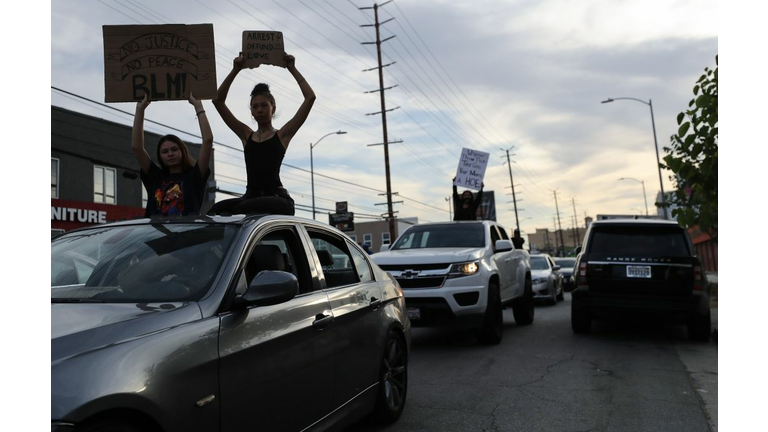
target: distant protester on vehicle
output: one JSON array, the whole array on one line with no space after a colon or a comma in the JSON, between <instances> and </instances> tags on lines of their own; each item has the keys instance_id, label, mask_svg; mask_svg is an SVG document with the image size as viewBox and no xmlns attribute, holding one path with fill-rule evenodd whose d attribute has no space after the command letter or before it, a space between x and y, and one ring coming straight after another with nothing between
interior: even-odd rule
<instances>
[{"instance_id":1,"label":"distant protester on vehicle","mask_svg":"<svg viewBox=\"0 0 768 432\"><path fill-rule=\"evenodd\" d=\"M152 161L144 147L144 112L151 102L146 94L141 102L137 103L132 134L132 151L140 166L140 177L148 195L145 217L157 215L168 216L194 215L199 213L204 197L206 183L210 174L209 165L213 141L213 135L202 102L194 97L191 91L187 101L194 106L203 139L197 162L192 159L184 142L175 135L165 135L159 139L156 156L159 166Z\"/></svg>"},{"instance_id":2,"label":"distant protester on vehicle","mask_svg":"<svg viewBox=\"0 0 768 432\"><path fill-rule=\"evenodd\" d=\"M304 99L295 115L279 130L274 128L272 124L276 109L276 102L267 84L261 83L256 85L250 95L250 105L251 115L258 125L256 132L236 118L225 104L229 89L236 76L243 68L244 57L241 53L233 62L233 69L219 87L217 98L212 102L226 124L240 139L243 144L247 178L246 194L242 197L224 200L217 203L210 209L209 214L253 214L257 213L295 215L294 202L280 180L280 168L288 146L291 140L308 117L316 97L311 87L295 67L295 57L285 54L286 67L296 80Z\"/></svg>"},{"instance_id":3,"label":"distant protester on vehicle","mask_svg":"<svg viewBox=\"0 0 768 432\"><path fill-rule=\"evenodd\" d=\"M519 229L515 229L513 235L512 241L516 249L522 249L525 242L525 240L521 237Z\"/></svg>"},{"instance_id":4,"label":"distant protester on vehicle","mask_svg":"<svg viewBox=\"0 0 768 432\"><path fill-rule=\"evenodd\" d=\"M481 183L481 187L476 196L470 191L466 190L459 196L456 186L454 182L453 189L454 221L471 220L477 220L476 214L482 200L484 183ZM455 182L456 178L454 176L453 181Z\"/></svg>"}]
</instances>

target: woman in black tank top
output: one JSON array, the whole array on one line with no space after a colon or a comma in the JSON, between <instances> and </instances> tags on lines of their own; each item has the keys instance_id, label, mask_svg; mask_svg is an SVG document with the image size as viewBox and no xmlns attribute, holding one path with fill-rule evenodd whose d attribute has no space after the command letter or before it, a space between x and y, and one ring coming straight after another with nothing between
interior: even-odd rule
<instances>
[{"instance_id":1,"label":"woman in black tank top","mask_svg":"<svg viewBox=\"0 0 768 432\"><path fill-rule=\"evenodd\" d=\"M236 119L225 103L229 89L236 76L243 68L244 55L240 54L233 62L233 69L219 87L217 98L212 101L224 121L243 142L247 176L246 194L242 197L221 201L215 204L208 213L213 214L251 214L258 213L295 215L294 202L282 184L279 173L283 158L290 141L305 121L316 98L312 89L295 67L295 57L286 54L284 58L288 71L294 76L305 98L294 117L278 130L273 127L272 122L276 108L276 103L267 84L257 84L251 93L250 106L252 117L259 126L255 132L248 126Z\"/></svg>"}]
</instances>

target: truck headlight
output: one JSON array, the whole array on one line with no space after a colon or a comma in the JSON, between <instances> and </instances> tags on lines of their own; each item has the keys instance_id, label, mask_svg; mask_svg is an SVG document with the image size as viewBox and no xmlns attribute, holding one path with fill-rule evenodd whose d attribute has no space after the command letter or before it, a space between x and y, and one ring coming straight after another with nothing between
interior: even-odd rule
<instances>
[{"instance_id":1,"label":"truck headlight","mask_svg":"<svg viewBox=\"0 0 768 432\"><path fill-rule=\"evenodd\" d=\"M479 261L473 261L475 262L461 263L452 265L449 272L449 277L458 277L471 275L476 274L479 270Z\"/></svg>"}]
</instances>

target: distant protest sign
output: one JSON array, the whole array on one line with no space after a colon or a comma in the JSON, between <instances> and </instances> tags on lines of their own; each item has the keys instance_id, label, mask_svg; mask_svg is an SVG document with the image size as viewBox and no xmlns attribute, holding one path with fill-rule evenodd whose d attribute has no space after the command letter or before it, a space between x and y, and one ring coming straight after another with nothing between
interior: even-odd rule
<instances>
[{"instance_id":1,"label":"distant protest sign","mask_svg":"<svg viewBox=\"0 0 768 432\"><path fill-rule=\"evenodd\" d=\"M135 25L103 26L105 68L105 102L126 102L142 100L145 93L149 94L151 100L187 100L190 90L198 100L216 98L217 88L213 24L184 25L179 23L170 25Z\"/></svg>"},{"instance_id":2,"label":"distant protest sign","mask_svg":"<svg viewBox=\"0 0 768 432\"><path fill-rule=\"evenodd\" d=\"M456 175L455 185L469 188L479 190L482 185L489 158L489 153L463 148Z\"/></svg>"},{"instance_id":3,"label":"distant protest sign","mask_svg":"<svg viewBox=\"0 0 768 432\"><path fill-rule=\"evenodd\" d=\"M249 68L253 68L262 64L266 64L284 67L287 65L283 59L285 53L284 48L284 41L282 32L270 31L243 31L242 51L244 58L244 67Z\"/></svg>"}]
</instances>

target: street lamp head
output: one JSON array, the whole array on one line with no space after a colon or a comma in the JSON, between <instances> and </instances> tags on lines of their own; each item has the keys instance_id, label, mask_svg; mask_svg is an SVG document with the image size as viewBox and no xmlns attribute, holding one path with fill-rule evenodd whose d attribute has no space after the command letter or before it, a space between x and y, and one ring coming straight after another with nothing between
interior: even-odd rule
<instances>
[{"instance_id":1,"label":"street lamp head","mask_svg":"<svg viewBox=\"0 0 768 432\"><path fill-rule=\"evenodd\" d=\"M341 130L335 133L338 134L344 134L348 133L345 131L341 131Z\"/></svg>"},{"instance_id":2,"label":"street lamp head","mask_svg":"<svg viewBox=\"0 0 768 432\"><path fill-rule=\"evenodd\" d=\"M610 98L607 99L603 101L600 102L602 103L609 103L614 101L614 99Z\"/></svg>"}]
</instances>

